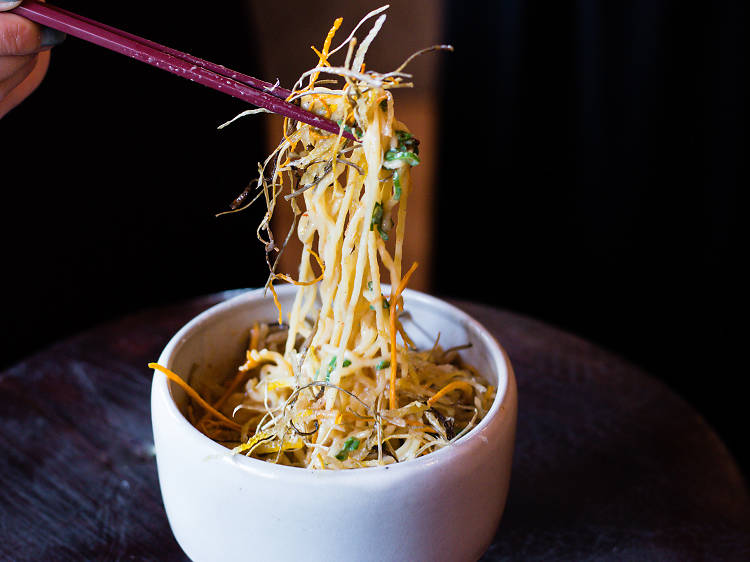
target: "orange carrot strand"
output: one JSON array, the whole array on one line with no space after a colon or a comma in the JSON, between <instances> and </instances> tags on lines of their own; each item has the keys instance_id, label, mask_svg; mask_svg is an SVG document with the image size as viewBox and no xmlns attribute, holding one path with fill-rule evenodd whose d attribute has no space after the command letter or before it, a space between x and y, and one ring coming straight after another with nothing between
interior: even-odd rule
<instances>
[{"instance_id":1,"label":"orange carrot strand","mask_svg":"<svg viewBox=\"0 0 750 562\"><path fill-rule=\"evenodd\" d=\"M398 409L396 393L397 357L397 344L396 337L397 333L396 320L396 311L398 299L405 288L411 276L418 266L418 262L414 262L409 271L405 274L396 290L391 296L390 317L391 355L390 389L389 404L391 410Z\"/></svg>"},{"instance_id":2,"label":"orange carrot strand","mask_svg":"<svg viewBox=\"0 0 750 562\"><path fill-rule=\"evenodd\" d=\"M179 385L185 392L205 409L219 419L235 428L239 429L241 426L217 410L201 397L192 387L176 374L168 369L156 363L150 363L147 365L151 368L161 372L169 379Z\"/></svg>"}]
</instances>

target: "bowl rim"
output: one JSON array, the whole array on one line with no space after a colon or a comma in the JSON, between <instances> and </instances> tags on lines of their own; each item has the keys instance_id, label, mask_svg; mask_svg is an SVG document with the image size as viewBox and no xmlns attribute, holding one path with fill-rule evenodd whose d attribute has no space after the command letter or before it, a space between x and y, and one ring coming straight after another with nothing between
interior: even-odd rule
<instances>
[{"instance_id":1,"label":"bowl rim","mask_svg":"<svg viewBox=\"0 0 750 562\"><path fill-rule=\"evenodd\" d=\"M169 381L163 373L155 370L152 382L152 423L157 424L154 412L158 399L166 408L166 412L182 430L205 445L210 452L207 456L218 457L247 472L272 478L279 477L301 479L305 482L313 479L317 481L321 478L358 479L380 475L385 471L395 474L404 471L423 470L438 464L444 464L459 456L469 453L488 439L483 434L493 420L499 416L515 375L507 352L488 329L466 312L442 299L414 289L406 289L402 294L406 304L418 301L425 305L444 311L481 337L490 353L490 364L495 364L506 370L502 388L498 379L495 398L488 412L480 422L465 435L449 446L411 460L387 465L344 470L308 469L276 464L245 456L232 454L230 450L211 439L191 424L178 408L171 391ZM157 363L171 369L170 360L202 325L206 321L245 303L270 298L264 288L224 292L229 298L208 308L185 323L171 338L160 355ZM275 289L280 301L297 293L297 286L284 285Z\"/></svg>"}]
</instances>

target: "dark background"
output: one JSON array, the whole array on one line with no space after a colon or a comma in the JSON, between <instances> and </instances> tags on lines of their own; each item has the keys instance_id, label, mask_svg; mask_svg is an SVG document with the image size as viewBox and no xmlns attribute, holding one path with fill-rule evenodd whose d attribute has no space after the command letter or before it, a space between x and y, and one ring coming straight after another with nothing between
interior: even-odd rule
<instances>
[{"instance_id":1,"label":"dark background","mask_svg":"<svg viewBox=\"0 0 750 562\"><path fill-rule=\"evenodd\" d=\"M449 3L446 40L462 47L446 60L444 76L442 159L437 235L438 248L451 249L451 259L436 259L437 291L469 297L547 320L625 356L668 384L704 414L747 469L747 457L743 358L746 346L741 330L739 261L748 253L738 239L738 188L748 185L746 152L744 146L747 92L744 82L747 22L744 5L728 2L695 3L659 1L607 2L590 0L577 2L495 2ZM464 109L472 99L476 117L467 122ZM494 271L485 262L489 252L497 264Z\"/></svg>"},{"instance_id":2,"label":"dark background","mask_svg":"<svg viewBox=\"0 0 750 562\"><path fill-rule=\"evenodd\" d=\"M256 174L257 163L265 150L260 126L231 127L219 132L216 127L247 108L242 102L71 37L54 50L46 80L32 96L0 121L3 144L3 174L10 168L15 177L3 184L2 225L5 293L2 362L6 364L56 339L130 311L220 290L256 285L263 280L264 254L253 232L262 215L260 205L245 214L217 218ZM247 28L248 20L239 14L196 11L198 2L185 2L180 10L170 3L153 3L146 12L137 8L90 1L61 1L57 5L179 49L253 73L253 39Z\"/></svg>"},{"instance_id":3,"label":"dark background","mask_svg":"<svg viewBox=\"0 0 750 562\"><path fill-rule=\"evenodd\" d=\"M620 3L583 1L575 2L448 2L444 35L457 51L444 59L440 119L442 155L439 163L434 293L469 299L527 314L565 328L622 355L665 382L703 413L745 467L744 400L739 386L748 369L741 367L739 258L737 189L747 184L744 127L747 94L744 83L746 10L739 2L689 3L652 0ZM133 310L220 290L260 285L266 278L261 248L254 235L261 207L240 215L215 218L247 184L264 152L262 123L217 131L215 127L245 108L240 102L71 38L56 49L46 82L31 98L0 121L2 151L3 323L3 368L58 339ZM149 3L148 13L121 4L58 0L58 5L254 75L253 40L243 2L226 3L221 11L199 12L199 2Z\"/></svg>"}]
</instances>

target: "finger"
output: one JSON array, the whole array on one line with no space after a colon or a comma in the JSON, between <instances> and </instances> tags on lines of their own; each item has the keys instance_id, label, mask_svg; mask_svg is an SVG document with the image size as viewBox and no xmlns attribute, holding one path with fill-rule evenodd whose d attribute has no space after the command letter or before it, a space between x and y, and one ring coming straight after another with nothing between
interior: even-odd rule
<instances>
[{"instance_id":1,"label":"finger","mask_svg":"<svg viewBox=\"0 0 750 562\"><path fill-rule=\"evenodd\" d=\"M21 4L21 0L0 0L0 12L9 10L13 9L19 5Z\"/></svg>"},{"instance_id":2,"label":"finger","mask_svg":"<svg viewBox=\"0 0 750 562\"><path fill-rule=\"evenodd\" d=\"M5 81L11 77L23 67L36 57L33 55L27 55L25 56L14 56L0 57L0 81Z\"/></svg>"},{"instance_id":3,"label":"finger","mask_svg":"<svg viewBox=\"0 0 750 562\"><path fill-rule=\"evenodd\" d=\"M31 72L22 83L11 90L0 102L0 119L30 95L39 85L42 82L48 68L50 59L50 52L46 51L39 54L36 58L36 63Z\"/></svg>"},{"instance_id":4,"label":"finger","mask_svg":"<svg viewBox=\"0 0 750 562\"><path fill-rule=\"evenodd\" d=\"M10 75L4 79L0 78L0 101L2 101L9 93L23 82L31 73L35 67L37 62L37 56L31 56L29 57L13 57L21 59L25 62Z\"/></svg>"},{"instance_id":5,"label":"finger","mask_svg":"<svg viewBox=\"0 0 750 562\"><path fill-rule=\"evenodd\" d=\"M40 26L26 19L14 14L0 14L0 56L9 55L24 55L31 54L38 51L42 48L42 32Z\"/></svg>"}]
</instances>

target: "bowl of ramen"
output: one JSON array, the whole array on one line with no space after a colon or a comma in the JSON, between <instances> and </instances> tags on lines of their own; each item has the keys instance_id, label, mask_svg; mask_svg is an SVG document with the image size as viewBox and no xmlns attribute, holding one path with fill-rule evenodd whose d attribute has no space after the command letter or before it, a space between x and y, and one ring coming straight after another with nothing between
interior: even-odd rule
<instances>
[{"instance_id":1,"label":"bowl of ramen","mask_svg":"<svg viewBox=\"0 0 750 562\"><path fill-rule=\"evenodd\" d=\"M368 406L365 388L359 389L365 403L349 402L350 420L332 418L329 433L340 433L341 439L322 439L325 416L307 422L301 417L293 421L285 438L292 445L300 438L310 443L313 458L324 461L306 468L279 461L279 453L302 456L299 449L269 446L252 457L232 443L213 439L196 426L205 413L189 388L206 393L218 379L232 379L246 362L254 339L253 326L274 321L277 306L264 289L247 291L198 315L175 334L160 356L152 387L152 417L159 481L169 522L178 543L192 560L330 560L344 557L359 560L476 560L490 544L496 532L508 492L516 421L517 399L514 375L505 351L481 324L453 305L418 291L405 291L402 324L414 348L440 354L437 365L470 365L482 374L482 384L495 389L487 405L474 404L475 409L487 408L469 424L447 421L464 419L454 408L466 400L459 384L426 407L427 399L408 401L408 392L400 392L399 407L411 406L415 413L402 418L423 420L393 431L389 426L396 414L385 404ZM410 435L422 433L437 443L416 456L408 454ZM289 285L277 288L278 304L291 310L298 291ZM301 391L311 400L321 392L313 385ZM377 418L381 434L368 428L367 417ZM163 372L179 373L184 384L177 384ZM344 393L334 386L319 387L340 396ZM349 468L342 463L358 459L361 465ZM284 407L273 410L277 418L284 417ZM344 427L349 423L361 428L358 433ZM286 395L288 403L296 390L289 388ZM328 458L341 466L325 466ZM263 422L272 426L270 415Z\"/></svg>"},{"instance_id":2,"label":"bowl of ramen","mask_svg":"<svg viewBox=\"0 0 750 562\"><path fill-rule=\"evenodd\" d=\"M444 301L406 288L418 264L405 262L406 205L412 191L411 168L420 164L419 140L395 115L395 92L412 84L407 65L418 55L452 48L441 44L417 51L391 72L377 73L366 66L364 57L385 21L386 6L370 12L336 48L332 41L343 20L337 18L318 51L316 66L301 75L287 100L339 126L337 133L285 118L277 147L258 167L258 175L226 212L239 212L256 201L265 202L267 211L255 233L265 248L269 273L265 287L223 302L194 318L173 337L156 363L152 389L152 416L159 480L169 522L180 545L193 560L325 560L345 558L360 560L475 560L493 539L503 510L509 485L517 406L515 379L506 354L488 331L462 311ZM290 243L300 243L301 257L296 274L284 273L281 257ZM280 236L272 215L284 204L292 222ZM375 20L361 42L354 35L363 23ZM249 109L237 118L263 111Z\"/></svg>"}]
</instances>

